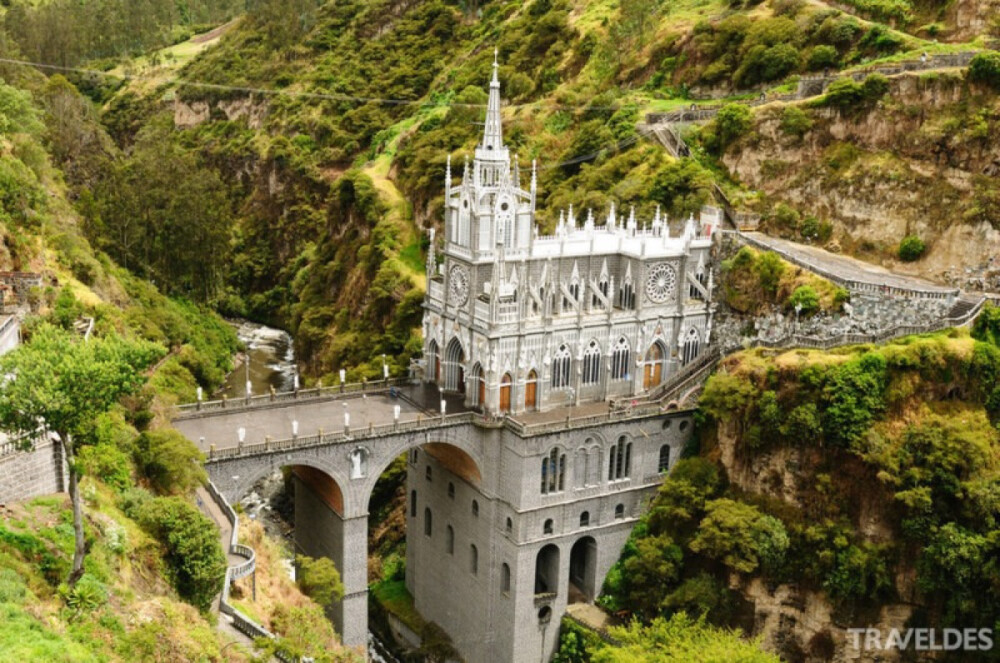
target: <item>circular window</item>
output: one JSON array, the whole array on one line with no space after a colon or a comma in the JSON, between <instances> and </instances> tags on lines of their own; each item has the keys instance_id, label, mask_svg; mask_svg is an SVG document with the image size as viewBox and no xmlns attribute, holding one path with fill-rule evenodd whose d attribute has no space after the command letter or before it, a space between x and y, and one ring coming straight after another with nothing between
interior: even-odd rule
<instances>
[{"instance_id":1,"label":"circular window","mask_svg":"<svg viewBox=\"0 0 1000 663\"><path fill-rule=\"evenodd\" d=\"M506 211L509 209L509 205L507 202L503 202L500 207L502 211Z\"/></svg>"},{"instance_id":2,"label":"circular window","mask_svg":"<svg viewBox=\"0 0 1000 663\"><path fill-rule=\"evenodd\" d=\"M663 422L662 428L663 430L667 430L671 428L673 422L669 419Z\"/></svg>"},{"instance_id":3,"label":"circular window","mask_svg":"<svg viewBox=\"0 0 1000 663\"><path fill-rule=\"evenodd\" d=\"M661 263L652 267L648 274L646 282L646 293L648 298L655 303L664 303L673 293L675 289L677 279L675 270L669 264Z\"/></svg>"},{"instance_id":4,"label":"circular window","mask_svg":"<svg viewBox=\"0 0 1000 663\"><path fill-rule=\"evenodd\" d=\"M685 431L688 427L690 422L686 421L682 421L684 422L681 422L679 427L681 431Z\"/></svg>"}]
</instances>

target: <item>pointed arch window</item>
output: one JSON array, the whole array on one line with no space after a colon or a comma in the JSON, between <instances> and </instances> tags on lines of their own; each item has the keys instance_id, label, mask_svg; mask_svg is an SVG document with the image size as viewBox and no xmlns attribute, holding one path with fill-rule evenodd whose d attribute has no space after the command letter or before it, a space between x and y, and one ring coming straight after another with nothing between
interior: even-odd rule
<instances>
[{"instance_id":1,"label":"pointed arch window","mask_svg":"<svg viewBox=\"0 0 1000 663\"><path fill-rule=\"evenodd\" d=\"M612 353L611 370L611 380L616 381L628 380L630 376L631 355L629 343L625 337L621 337L615 345Z\"/></svg>"},{"instance_id":2,"label":"pointed arch window","mask_svg":"<svg viewBox=\"0 0 1000 663\"><path fill-rule=\"evenodd\" d=\"M561 345L556 353L552 363L552 389L564 389L570 387L570 377L572 357L568 347L565 345Z\"/></svg>"},{"instance_id":3,"label":"pointed arch window","mask_svg":"<svg viewBox=\"0 0 1000 663\"><path fill-rule=\"evenodd\" d=\"M454 539L455 541L454 528L449 524L446 529L446 552L450 555L454 555Z\"/></svg>"},{"instance_id":4,"label":"pointed arch window","mask_svg":"<svg viewBox=\"0 0 1000 663\"><path fill-rule=\"evenodd\" d=\"M696 358L700 351L700 335L697 329L691 328L687 333L685 337L682 352L682 364L686 365Z\"/></svg>"},{"instance_id":5,"label":"pointed arch window","mask_svg":"<svg viewBox=\"0 0 1000 663\"><path fill-rule=\"evenodd\" d=\"M601 353L600 348L596 341L592 340L585 351L583 361L582 384L593 384L599 382L600 371Z\"/></svg>"}]
</instances>

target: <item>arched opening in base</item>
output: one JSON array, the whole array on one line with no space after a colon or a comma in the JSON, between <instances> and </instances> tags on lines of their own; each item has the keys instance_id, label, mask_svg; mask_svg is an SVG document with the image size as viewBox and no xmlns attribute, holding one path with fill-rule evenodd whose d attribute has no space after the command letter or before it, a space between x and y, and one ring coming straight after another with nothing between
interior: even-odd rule
<instances>
[{"instance_id":1,"label":"arched opening in base","mask_svg":"<svg viewBox=\"0 0 1000 663\"><path fill-rule=\"evenodd\" d=\"M541 549L536 557L535 574L535 595L554 594L558 593L558 585L560 550L555 544L548 544Z\"/></svg>"},{"instance_id":2,"label":"arched opening in base","mask_svg":"<svg viewBox=\"0 0 1000 663\"><path fill-rule=\"evenodd\" d=\"M577 540L571 549L570 562L568 596L568 603L592 603L596 597L596 579L597 545L595 539L589 535Z\"/></svg>"}]
</instances>

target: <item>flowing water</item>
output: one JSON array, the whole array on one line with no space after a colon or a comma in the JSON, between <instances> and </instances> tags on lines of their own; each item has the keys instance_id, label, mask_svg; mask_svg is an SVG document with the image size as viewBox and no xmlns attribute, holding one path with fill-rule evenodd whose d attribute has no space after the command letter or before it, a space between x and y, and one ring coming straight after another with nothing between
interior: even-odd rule
<instances>
[{"instance_id":1,"label":"flowing water","mask_svg":"<svg viewBox=\"0 0 1000 663\"><path fill-rule=\"evenodd\" d=\"M277 391L289 391L293 389L296 372L293 341L291 336L285 331L246 321L235 322L237 334L246 347L243 360L227 378L217 395L225 395L230 398L246 396L246 384L249 380L252 394L266 394L272 387Z\"/></svg>"},{"instance_id":2,"label":"flowing water","mask_svg":"<svg viewBox=\"0 0 1000 663\"><path fill-rule=\"evenodd\" d=\"M246 347L243 362L229 375L217 394L232 398L246 396L246 384L249 380L252 394L266 394L272 386L278 392L291 390L295 387L296 365L292 337L285 331L246 321L233 322L239 338ZM262 520L269 534L279 537L288 527L268 502L267 491L261 489L261 495L254 491L243 500L246 511L251 518ZM369 658L375 663L399 663L386 647L373 633L369 632ZM280 474L273 479L280 483Z\"/></svg>"}]
</instances>

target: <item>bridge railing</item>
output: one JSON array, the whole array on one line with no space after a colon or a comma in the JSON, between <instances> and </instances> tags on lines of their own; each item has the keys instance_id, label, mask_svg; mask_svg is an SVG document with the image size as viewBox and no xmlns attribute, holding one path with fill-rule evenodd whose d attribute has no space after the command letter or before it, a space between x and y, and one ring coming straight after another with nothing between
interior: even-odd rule
<instances>
[{"instance_id":1,"label":"bridge railing","mask_svg":"<svg viewBox=\"0 0 1000 663\"><path fill-rule=\"evenodd\" d=\"M274 404L285 404L295 402L357 396L364 394L382 393L393 387L403 386L409 384L408 378L390 378L386 380L380 380L304 389L296 391L277 392L247 397L238 397L182 404L178 406L179 419L197 416L202 413L216 413L222 410L236 412L264 407Z\"/></svg>"},{"instance_id":2,"label":"bridge railing","mask_svg":"<svg viewBox=\"0 0 1000 663\"><path fill-rule=\"evenodd\" d=\"M399 433L434 429L476 422L489 423L482 415L474 412L466 412L440 416L432 416L418 415L415 419L403 420L396 422L350 428L304 436L297 436L275 440L267 439L263 442L239 445L222 449L210 448L208 460L215 460L293 450Z\"/></svg>"},{"instance_id":3,"label":"bridge railing","mask_svg":"<svg viewBox=\"0 0 1000 663\"><path fill-rule=\"evenodd\" d=\"M739 231L731 231L726 234L736 237L737 241L749 244L758 249L775 253L785 260L813 272L850 291L892 295L912 298L945 299L958 296L961 291L957 288L952 289L888 286L869 281L845 278L811 261Z\"/></svg>"}]
</instances>

